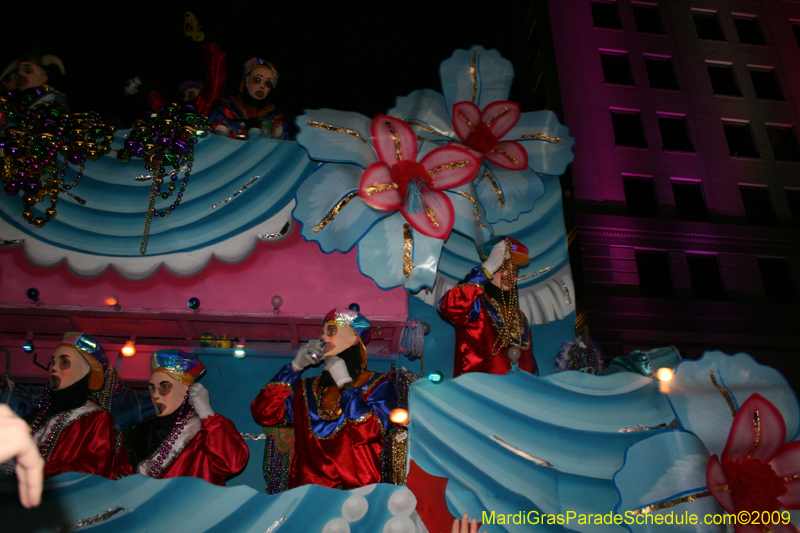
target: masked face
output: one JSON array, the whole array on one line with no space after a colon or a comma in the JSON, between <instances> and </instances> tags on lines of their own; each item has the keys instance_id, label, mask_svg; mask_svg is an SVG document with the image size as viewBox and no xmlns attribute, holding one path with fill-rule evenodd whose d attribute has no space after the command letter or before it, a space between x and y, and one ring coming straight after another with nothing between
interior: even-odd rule
<instances>
[{"instance_id":1,"label":"masked face","mask_svg":"<svg viewBox=\"0 0 800 533\"><path fill-rule=\"evenodd\" d=\"M44 69L33 63L24 61L18 63L17 74L17 89L26 89L38 87L46 83L48 79L48 77Z\"/></svg>"},{"instance_id":2,"label":"masked face","mask_svg":"<svg viewBox=\"0 0 800 533\"><path fill-rule=\"evenodd\" d=\"M267 67L259 65L252 69L246 78L245 83L246 89L252 98L259 100L265 99L275 84L276 78L275 74Z\"/></svg>"},{"instance_id":3,"label":"masked face","mask_svg":"<svg viewBox=\"0 0 800 533\"><path fill-rule=\"evenodd\" d=\"M162 372L154 372L151 376L149 386L149 393L156 412L156 416L161 417L166 416L171 414L180 407L184 400L188 387Z\"/></svg>"},{"instance_id":4,"label":"masked face","mask_svg":"<svg viewBox=\"0 0 800 533\"><path fill-rule=\"evenodd\" d=\"M90 366L83 357L76 349L66 346L59 346L55 351L51 359L50 374L50 388L53 390L63 390L77 382L86 376L91 370Z\"/></svg>"},{"instance_id":5,"label":"masked face","mask_svg":"<svg viewBox=\"0 0 800 533\"><path fill-rule=\"evenodd\" d=\"M12 91L17 89L17 72L11 72L5 76L2 81L2 87L6 90Z\"/></svg>"},{"instance_id":6,"label":"masked face","mask_svg":"<svg viewBox=\"0 0 800 533\"><path fill-rule=\"evenodd\" d=\"M192 101L197 98L198 95L200 91L199 89L195 87L191 87L184 92L184 101L188 102Z\"/></svg>"},{"instance_id":7,"label":"masked face","mask_svg":"<svg viewBox=\"0 0 800 533\"><path fill-rule=\"evenodd\" d=\"M358 341L358 335L347 327L341 327L333 324L323 325L321 339L325 344L325 350L322 356L330 356L338 354L350 347L355 345Z\"/></svg>"}]
</instances>

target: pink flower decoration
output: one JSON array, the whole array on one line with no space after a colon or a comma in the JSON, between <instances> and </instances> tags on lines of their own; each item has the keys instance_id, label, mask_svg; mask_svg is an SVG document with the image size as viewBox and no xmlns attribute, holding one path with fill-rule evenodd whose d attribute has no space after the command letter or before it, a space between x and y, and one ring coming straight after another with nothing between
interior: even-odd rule
<instances>
[{"instance_id":1,"label":"pink flower decoration","mask_svg":"<svg viewBox=\"0 0 800 533\"><path fill-rule=\"evenodd\" d=\"M725 510L732 514L742 511L775 511L781 509L800 509L800 442L785 443L786 427L780 411L770 402L758 394L753 394L739 409L734 419L721 460L716 455L712 456L707 467L706 478L707 486L715 498ZM773 522L765 525L774 533L799 533L792 524L777 524ZM736 533L763 533L762 525L746 525L736 524Z\"/></svg>"},{"instance_id":2,"label":"pink flower decoration","mask_svg":"<svg viewBox=\"0 0 800 533\"><path fill-rule=\"evenodd\" d=\"M486 106L482 113L475 103L467 101L457 102L453 107L453 126L460 140L476 153L503 168L511 170L522 170L528 167L528 153L517 141L499 141L520 121L521 111L518 103L507 101L496 101Z\"/></svg>"},{"instance_id":3,"label":"pink flower decoration","mask_svg":"<svg viewBox=\"0 0 800 533\"><path fill-rule=\"evenodd\" d=\"M410 126L398 119L384 115L378 115L371 123L371 136L380 161L369 166L365 171L360 182L359 195L371 207L384 211L399 210L412 227L423 234L438 239L445 239L451 233L455 220L455 211L451 200L441 191L462 185L472 180L477 174L481 160L468 150L455 146L446 146L435 149L418 162L418 148L416 136Z\"/></svg>"}]
</instances>

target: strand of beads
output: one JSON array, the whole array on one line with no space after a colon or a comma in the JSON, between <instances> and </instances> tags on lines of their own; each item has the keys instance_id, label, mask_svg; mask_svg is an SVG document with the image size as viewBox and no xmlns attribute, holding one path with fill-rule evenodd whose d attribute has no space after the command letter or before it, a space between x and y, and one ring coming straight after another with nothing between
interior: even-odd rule
<instances>
[{"instance_id":1,"label":"strand of beads","mask_svg":"<svg viewBox=\"0 0 800 533\"><path fill-rule=\"evenodd\" d=\"M31 426L31 437L34 436L40 427L43 419L50 407L51 404L50 387L44 386L37 406L38 414Z\"/></svg>"},{"instance_id":2,"label":"strand of beads","mask_svg":"<svg viewBox=\"0 0 800 533\"><path fill-rule=\"evenodd\" d=\"M155 456L155 461L148 474L151 478L158 478L164 465L164 461L168 458L170 452L184 429L186 424L194 413L194 408L189 401L191 384L187 391L172 430Z\"/></svg>"},{"instance_id":3,"label":"strand of beads","mask_svg":"<svg viewBox=\"0 0 800 533\"><path fill-rule=\"evenodd\" d=\"M513 253L511 249L510 241L506 238L504 259L501 269L508 283L508 291L504 290L501 285L501 303L499 311L503 324L499 335L492 348L492 357L497 356L502 349L507 347L512 344L514 339L519 338L522 334L522 330L518 310L519 306L518 302L516 276L516 269L513 263ZM510 294L507 302L506 293Z\"/></svg>"},{"instance_id":4,"label":"strand of beads","mask_svg":"<svg viewBox=\"0 0 800 533\"><path fill-rule=\"evenodd\" d=\"M39 445L41 456L45 459L47 459L54 448L62 431L66 425L66 421L75 409L66 411L59 414L55 424L50 432L43 442Z\"/></svg>"}]
</instances>

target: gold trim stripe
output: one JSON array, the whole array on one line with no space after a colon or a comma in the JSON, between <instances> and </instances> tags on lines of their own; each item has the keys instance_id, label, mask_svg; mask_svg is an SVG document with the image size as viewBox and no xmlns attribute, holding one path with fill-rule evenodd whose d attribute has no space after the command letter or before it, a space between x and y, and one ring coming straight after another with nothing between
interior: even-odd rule
<instances>
[{"instance_id":1,"label":"gold trim stripe","mask_svg":"<svg viewBox=\"0 0 800 533\"><path fill-rule=\"evenodd\" d=\"M473 131L475 130L475 126L463 112L459 116L472 130Z\"/></svg>"},{"instance_id":2,"label":"gold trim stripe","mask_svg":"<svg viewBox=\"0 0 800 533\"><path fill-rule=\"evenodd\" d=\"M517 165L519 164L519 160L518 160L511 154L503 150L502 150L493 149L489 152L498 153L508 158L513 164Z\"/></svg>"},{"instance_id":3,"label":"gold trim stripe","mask_svg":"<svg viewBox=\"0 0 800 533\"><path fill-rule=\"evenodd\" d=\"M403 120L408 124L413 126L417 126L429 132L439 136L444 136L444 134L436 131L428 125L416 120Z\"/></svg>"},{"instance_id":4,"label":"gold trim stripe","mask_svg":"<svg viewBox=\"0 0 800 533\"><path fill-rule=\"evenodd\" d=\"M399 136L393 127L390 121L384 121L393 139L395 145L396 159L398 162L403 160Z\"/></svg>"},{"instance_id":5,"label":"gold trim stripe","mask_svg":"<svg viewBox=\"0 0 800 533\"><path fill-rule=\"evenodd\" d=\"M432 179L439 171L446 170L451 170L459 168L466 168L471 164L470 161L456 161L458 162L447 163L439 166L428 172L429 175Z\"/></svg>"},{"instance_id":6,"label":"gold trim stripe","mask_svg":"<svg viewBox=\"0 0 800 533\"><path fill-rule=\"evenodd\" d=\"M532 134L526 134L519 137L519 139L529 139L542 140L555 143L559 143L565 140L562 138L553 136L549 136L545 134L539 133Z\"/></svg>"},{"instance_id":7,"label":"gold trim stripe","mask_svg":"<svg viewBox=\"0 0 800 533\"><path fill-rule=\"evenodd\" d=\"M413 246L414 242L410 223L404 223L403 228L403 244L404 248L403 263L403 273L407 278L410 277L411 272L415 266L412 261Z\"/></svg>"},{"instance_id":8,"label":"gold trim stripe","mask_svg":"<svg viewBox=\"0 0 800 533\"><path fill-rule=\"evenodd\" d=\"M757 409L753 415L753 423L755 432L753 445L750 451L747 456L748 459L752 457L755 453L760 443L761 434L760 413Z\"/></svg>"},{"instance_id":9,"label":"gold trim stripe","mask_svg":"<svg viewBox=\"0 0 800 533\"><path fill-rule=\"evenodd\" d=\"M426 208L426 214L434 227L439 227L438 219L434 210L430 208Z\"/></svg>"},{"instance_id":10,"label":"gold trim stripe","mask_svg":"<svg viewBox=\"0 0 800 533\"><path fill-rule=\"evenodd\" d=\"M456 191L461 195L468 199L473 205L473 209L475 218L478 222L481 227L487 227L480 218L479 210L478 209L476 199L465 191Z\"/></svg>"},{"instance_id":11,"label":"gold trim stripe","mask_svg":"<svg viewBox=\"0 0 800 533\"><path fill-rule=\"evenodd\" d=\"M314 227L313 233L316 234L324 228L341 210L345 206L355 197L358 196L358 190L350 193L341 200L315 228Z\"/></svg>"},{"instance_id":12,"label":"gold trim stripe","mask_svg":"<svg viewBox=\"0 0 800 533\"><path fill-rule=\"evenodd\" d=\"M495 192L501 207L501 208L505 208L504 195L493 175L487 170L485 172L485 177L488 178L492 185L492 190Z\"/></svg>"},{"instance_id":13,"label":"gold trim stripe","mask_svg":"<svg viewBox=\"0 0 800 533\"><path fill-rule=\"evenodd\" d=\"M365 193L369 196L375 194L392 190L398 189L398 183L393 182L381 184L375 183L371 186L364 189Z\"/></svg>"},{"instance_id":14,"label":"gold trim stripe","mask_svg":"<svg viewBox=\"0 0 800 533\"><path fill-rule=\"evenodd\" d=\"M477 72L476 68L477 56L477 50L475 50L473 54L472 63L470 69L473 85L473 90L472 103L475 103L476 99L477 91Z\"/></svg>"},{"instance_id":15,"label":"gold trim stripe","mask_svg":"<svg viewBox=\"0 0 800 533\"><path fill-rule=\"evenodd\" d=\"M351 135L357 138L366 144L369 142L358 132L353 130L334 126L321 122L312 121L308 121L307 125L317 128L323 129L339 133L343 133Z\"/></svg>"},{"instance_id":16,"label":"gold trim stripe","mask_svg":"<svg viewBox=\"0 0 800 533\"><path fill-rule=\"evenodd\" d=\"M712 383L724 397L728 405L730 410L733 417L736 415L736 410L733 399L731 396L729 391L718 383L714 375L713 369L710 374L710 379Z\"/></svg>"},{"instance_id":17,"label":"gold trim stripe","mask_svg":"<svg viewBox=\"0 0 800 533\"><path fill-rule=\"evenodd\" d=\"M712 495L709 490L683 496L678 498L631 511L636 515L649 513L653 511L669 508L682 503L692 502L698 499Z\"/></svg>"},{"instance_id":18,"label":"gold trim stripe","mask_svg":"<svg viewBox=\"0 0 800 533\"><path fill-rule=\"evenodd\" d=\"M493 121L502 116L509 113L509 108L507 107L503 107L505 108L494 116L487 122L487 126L491 127Z\"/></svg>"}]
</instances>

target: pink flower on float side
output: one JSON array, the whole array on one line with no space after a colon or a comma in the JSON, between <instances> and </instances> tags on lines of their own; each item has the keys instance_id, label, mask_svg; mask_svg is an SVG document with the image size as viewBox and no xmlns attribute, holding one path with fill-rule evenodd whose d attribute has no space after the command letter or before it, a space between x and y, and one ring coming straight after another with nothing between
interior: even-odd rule
<instances>
[{"instance_id":1,"label":"pink flower on float side","mask_svg":"<svg viewBox=\"0 0 800 533\"><path fill-rule=\"evenodd\" d=\"M379 115L371 121L371 132L373 143L380 161L369 166L365 171L360 182L359 195L370 207L386 211L399 210L414 229L430 237L444 240L451 233L455 220L455 212L452 202L443 191L469 182L476 176L482 160L468 150L457 146L448 146L437 148L417 162L418 148L416 136L410 126L401 120L384 115Z\"/></svg>"},{"instance_id":2,"label":"pink flower on float side","mask_svg":"<svg viewBox=\"0 0 800 533\"><path fill-rule=\"evenodd\" d=\"M519 104L511 101L496 101L486 106L482 112L475 103L467 101L457 102L453 107L453 123L454 129L460 140L476 153L503 168L510 170L522 170L528 167L528 153L520 143L513 141L501 141L502 137L506 135L520 120L521 112Z\"/></svg>"},{"instance_id":3,"label":"pink flower on float side","mask_svg":"<svg viewBox=\"0 0 800 533\"><path fill-rule=\"evenodd\" d=\"M773 404L758 394L754 394L737 410L721 459L714 455L710 458L706 474L706 484L711 493L724 509L732 514L742 511L776 511L782 509L800 509L800 442L785 443L786 427L782 414ZM774 533L799 533L792 524L780 524L770 523L767 528ZM736 524L736 533L763 533L761 526Z\"/></svg>"}]
</instances>

